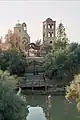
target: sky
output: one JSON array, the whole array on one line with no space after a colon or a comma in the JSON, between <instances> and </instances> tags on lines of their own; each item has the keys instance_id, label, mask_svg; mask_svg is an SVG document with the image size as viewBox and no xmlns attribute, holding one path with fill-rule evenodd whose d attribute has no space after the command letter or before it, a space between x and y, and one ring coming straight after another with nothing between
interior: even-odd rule
<instances>
[{"instance_id":1,"label":"sky","mask_svg":"<svg viewBox=\"0 0 80 120\"><path fill-rule=\"evenodd\" d=\"M42 22L46 20L46 18L52 18L54 21L55 19L58 27L58 25L61 21L66 29L66 32L68 37L71 42L80 42L80 2L78 1L50 1L46 0L36 1L17 1L13 0L15 1L0 1L0 36L4 36L7 33L8 29L12 29L19 19L20 21L20 23L25 22L27 23L28 34L30 35L31 41L36 41L38 39L42 39Z\"/></svg>"}]
</instances>

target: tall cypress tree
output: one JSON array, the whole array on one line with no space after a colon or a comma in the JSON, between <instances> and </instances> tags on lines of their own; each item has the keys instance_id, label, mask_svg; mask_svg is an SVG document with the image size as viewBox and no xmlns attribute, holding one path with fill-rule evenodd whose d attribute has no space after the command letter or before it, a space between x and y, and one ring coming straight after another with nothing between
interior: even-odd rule
<instances>
[{"instance_id":1,"label":"tall cypress tree","mask_svg":"<svg viewBox=\"0 0 80 120\"><path fill-rule=\"evenodd\" d=\"M61 22L58 26L57 31L57 35L54 39L53 43L53 47L54 51L56 49L65 49L68 43L68 40L67 35L65 31L65 29L62 23Z\"/></svg>"}]
</instances>

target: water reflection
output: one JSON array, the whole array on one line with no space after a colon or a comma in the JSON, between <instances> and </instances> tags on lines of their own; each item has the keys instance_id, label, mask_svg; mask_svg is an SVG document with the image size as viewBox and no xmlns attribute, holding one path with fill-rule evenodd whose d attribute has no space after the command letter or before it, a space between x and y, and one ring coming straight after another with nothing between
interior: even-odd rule
<instances>
[{"instance_id":1,"label":"water reflection","mask_svg":"<svg viewBox=\"0 0 80 120\"><path fill-rule=\"evenodd\" d=\"M29 112L27 116L27 120L47 120L45 116L45 114L42 107L37 106L35 107L31 107L29 104L27 107Z\"/></svg>"},{"instance_id":2,"label":"water reflection","mask_svg":"<svg viewBox=\"0 0 80 120\"><path fill-rule=\"evenodd\" d=\"M78 113L76 106L76 104L70 104L65 100L64 96L52 96L51 105L51 112L52 120L80 120L80 113ZM29 96L31 95L27 96L27 104L31 106L28 106L28 111L27 120L46 120L47 117L48 119L47 112L47 96L44 95L44 96L39 95L41 96L36 95L38 96Z\"/></svg>"}]
</instances>

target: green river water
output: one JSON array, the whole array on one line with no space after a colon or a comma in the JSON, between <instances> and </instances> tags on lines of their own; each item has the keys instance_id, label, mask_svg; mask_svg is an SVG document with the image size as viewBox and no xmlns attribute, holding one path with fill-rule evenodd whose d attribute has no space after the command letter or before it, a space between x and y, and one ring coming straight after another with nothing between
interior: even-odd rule
<instances>
[{"instance_id":1,"label":"green river water","mask_svg":"<svg viewBox=\"0 0 80 120\"><path fill-rule=\"evenodd\" d=\"M67 102L63 96L52 96L52 104L51 102L52 106L51 112L52 116L52 120L80 120L80 113L78 112L77 111L76 105L72 103L71 104ZM46 116L45 118L47 111L47 101L46 103L47 96L27 96L27 102L29 106L30 104L30 107L28 109L27 116L27 120L46 120ZM42 107L43 111L44 112L40 112ZM43 113L45 114L42 114Z\"/></svg>"}]
</instances>

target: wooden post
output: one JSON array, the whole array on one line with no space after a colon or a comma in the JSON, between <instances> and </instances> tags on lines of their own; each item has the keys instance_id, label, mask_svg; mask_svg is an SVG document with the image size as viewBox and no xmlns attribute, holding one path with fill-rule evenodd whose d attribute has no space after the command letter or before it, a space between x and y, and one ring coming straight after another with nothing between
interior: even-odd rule
<instances>
[{"instance_id":1,"label":"wooden post","mask_svg":"<svg viewBox=\"0 0 80 120\"><path fill-rule=\"evenodd\" d=\"M45 92L47 92L47 80L45 79L45 75L43 73L43 77L45 85Z\"/></svg>"},{"instance_id":2,"label":"wooden post","mask_svg":"<svg viewBox=\"0 0 80 120\"><path fill-rule=\"evenodd\" d=\"M32 93L34 91L33 80L32 81Z\"/></svg>"},{"instance_id":3,"label":"wooden post","mask_svg":"<svg viewBox=\"0 0 80 120\"><path fill-rule=\"evenodd\" d=\"M45 90L47 93L47 80L45 78Z\"/></svg>"},{"instance_id":4,"label":"wooden post","mask_svg":"<svg viewBox=\"0 0 80 120\"><path fill-rule=\"evenodd\" d=\"M47 108L48 106L47 117L48 115L48 120L52 120L51 111L51 95L49 95L48 97L47 104L48 102Z\"/></svg>"},{"instance_id":5,"label":"wooden post","mask_svg":"<svg viewBox=\"0 0 80 120\"><path fill-rule=\"evenodd\" d=\"M29 48L28 50L28 58L29 56Z\"/></svg>"}]
</instances>

